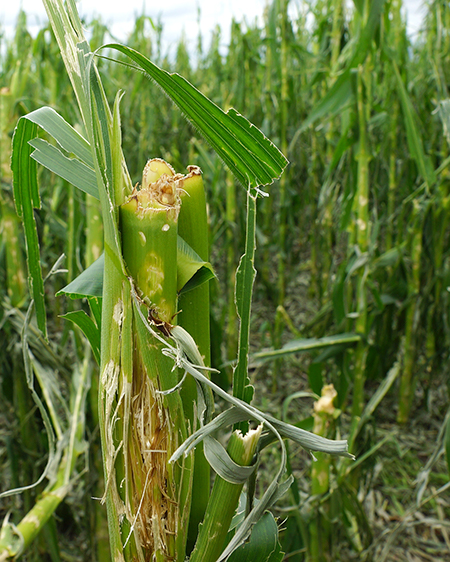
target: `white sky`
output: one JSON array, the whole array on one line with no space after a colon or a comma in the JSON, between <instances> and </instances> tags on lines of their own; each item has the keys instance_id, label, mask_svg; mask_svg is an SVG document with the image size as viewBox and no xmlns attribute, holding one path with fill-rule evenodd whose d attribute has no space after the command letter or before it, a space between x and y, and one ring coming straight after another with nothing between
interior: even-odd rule
<instances>
[{"instance_id":1,"label":"white sky","mask_svg":"<svg viewBox=\"0 0 450 562\"><path fill-rule=\"evenodd\" d=\"M94 16L100 16L102 20L120 41L124 41L133 27L135 16L141 15L143 11L156 21L160 17L163 24L163 39L164 49L169 49L176 44L184 29L192 48L198 36L198 10L200 6L200 23L206 42L216 24L220 24L222 31L222 40L226 45L229 35L230 22L233 16L239 21L247 20L249 23L261 17L268 0L193 0L189 2L185 0L166 0L159 2L151 0L78 0L78 12L89 21ZM41 0L2 0L0 7L0 23L8 35L14 28L20 5L26 11L31 32L34 25L38 30L46 19L45 9ZM418 31L424 10L423 6L424 0L403 0L407 12L409 33L413 35ZM304 7L304 3L297 0L290 0L290 10L294 15L300 5Z\"/></svg>"}]
</instances>

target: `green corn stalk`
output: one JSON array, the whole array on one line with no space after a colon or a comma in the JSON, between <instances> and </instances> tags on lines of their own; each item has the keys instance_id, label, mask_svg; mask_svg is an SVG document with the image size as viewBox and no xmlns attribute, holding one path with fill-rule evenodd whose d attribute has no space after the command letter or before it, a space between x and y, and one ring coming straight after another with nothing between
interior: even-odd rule
<instances>
[{"instance_id":1,"label":"green corn stalk","mask_svg":"<svg viewBox=\"0 0 450 562\"><path fill-rule=\"evenodd\" d=\"M408 296L410 300L406 313L405 324L403 366L400 379L399 400L398 406L397 423L404 424L408 420L414 394L415 384L414 375L417 353L417 329L419 317L420 291L420 264L422 252L422 231L424 210L416 199L413 203L413 220L411 221L413 228L410 250L411 269L408 281Z\"/></svg>"},{"instance_id":2,"label":"green corn stalk","mask_svg":"<svg viewBox=\"0 0 450 562\"><path fill-rule=\"evenodd\" d=\"M223 550L229 527L241 494L243 484L235 484L216 476L206 514L203 522L200 527L197 541L189 562L216 562ZM249 431L244 437L238 429L232 433L228 446L227 451L233 461L242 466L249 466L252 462L261 433L262 425L255 430Z\"/></svg>"},{"instance_id":3,"label":"green corn stalk","mask_svg":"<svg viewBox=\"0 0 450 562\"><path fill-rule=\"evenodd\" d=\"M319 300L323 297L329 289L329 278L332 273L332 262L333 242L335 235L333 228L333 215L336 198L330 185L331 181L328 177L317 179L318 164L323 158L318 141L317 134L313 133L312 143L313 165L314 185L319 186L323 184L319 197L319 201L323 199L322 206L318 205L319 217L317 222L320 230L317 236L318 242L313 245L315 253L313 259L315 263L315 272L317 279ZM322 55L326 61L329 71L326 75L326 84L319 84L327 91L331 89L337 73L340 53L343 16L344 7L341 0L324 3L323 9L326 10L321 27L325 30L320 44L330 45ZM327 125L325 136L326 145L322 149L325 153L326 162L332 162L335 148L335 139L339 123L338 119L333 119ZM328 29L328 22L331 18L331 29ZM317 262L318 258L320 262L319 271Z\"/></svg>"},{"instance_id":4,"label":"green corn stalk","mask_svg":"<svg viewBox=\"0 0 450 562\"><path fill-rule=\"evenodd\" d=\"M183 239L198 255L205 262L209 262L209 250L208 227L205 191L200 169L191 166L189 176L183 180L183 187L180 193L181 204L178 225L178 233ZM211 363L210 350L210 310L209 283L207 282L197 287L180 295L178 302L178 322L193 338L197 345L205 366L209 367ZM194 473L192 487L192 496L188 536L188 552L193 547L198 533L198 527L203 519L210 493L210 467L204 456L202 443L195 449L194 458ZM195 414L194 407L197 397L197 390L195 380L189 375L185 381L181 391L184 411L189 421L191 428L195 428Z\"/></svg>"},{"instance_id":5,"label":"green corn stalk","mask_svg":"<svg viewBox=\"0 0 450 562\"><path fill-rule=\"evenodd\" d=\"M369 252L370 229L369 218L369 163L371 158L368 148L366 121L366 113L367 109L364 99L362 70L361 66L358 71L358 82L357 99L359 130L359 144L358 153L356 157L358 166L357 185L354 201L356 228L355 241L361 253ZM365 342L359 342L355 351L352 412L352 418L355 423L363 411L364 401L365 367L367 352L367 348ZM356 283L356 310L358 315L354 328L354 332L365 334L367 330L367 294L366 281L368 273L368 266L363 266L357 276Z\"/></svg>"},{"instance_id":6,"label":"green corn stalk","mask_svg":"<svg viewBox=\"0 0 450 562\"><path fill-rule=\"evenodd\" d=\"M398 131L398 114L399 112L398 103L394 102L394 106L392 110L392 125L390 130L389 139L390 152L389 159L389 164L387 214L387 229L385 242L386 250L391 249L395 243L395 228L394 215L396 199L397 177L397 155L395 149Z\"/></svg>"},{"instance_id":7,"label":"green corn stalk","mask_svg":"<svg viewBox=\"0 0 450 562\"><path fill-rule=\"evenodd\" d=\"M325 503L321 507L321 511L317 510L314 514L309 524L309 545L307 558L309 562L320 562L328 560L331 553L332 542L331 538L330 517L326 515L329 510L329 505ZM332 384L322 387L321 398L314 403L314 425L313 430L315 434L325 436L329 435L333 430L334 423L339 412L334 405L334 401L338 395ZM317 460L312 463L311 482L311 493L318 499L328 493L330 488L330 475L331 461L329 456L319 452L315 454Z\"/></svg>"}]
</instances>

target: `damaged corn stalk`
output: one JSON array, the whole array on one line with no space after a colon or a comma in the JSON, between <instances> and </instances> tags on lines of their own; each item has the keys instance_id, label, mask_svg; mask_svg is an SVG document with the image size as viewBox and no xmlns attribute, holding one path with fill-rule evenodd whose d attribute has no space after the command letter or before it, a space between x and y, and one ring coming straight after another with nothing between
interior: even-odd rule
<instances>
[{"instance_id":1,"label":"damaged corn stalk","mask_svg":"<svg viewBox=\"0 0 450 562\"><path fill-rule=\"evenodd\" d=\"M180 392L167 392L178 385L178 373L170 359L161 353L162 344L146 329L136 309L140 310L163 335L168 336L167 327L176 323L177 303L177 225L180 206L180 194L184 182L193 176L192 172L187 176L178 175L162 160L150 160L144 169L141 189L135 189L119 208L119 220L123 257L129 276L122 279L123 292L112 305L112 318L108 336L115 344L110 346L111 356L102 356L102 390L100 402L104 429L104 459L107 485L106 494L121 525L121 541L124 551L143 560L184 560L190 508L190 493L193 475L192 457L188 457L181 463L169 464L168 459L187 437L191 421L185 417ZM116 264L106 259L104 279L113 278L117 272ZM132 303L130 296L130 282L134 288L138 300Z\"/></svg>"}]
</instances>

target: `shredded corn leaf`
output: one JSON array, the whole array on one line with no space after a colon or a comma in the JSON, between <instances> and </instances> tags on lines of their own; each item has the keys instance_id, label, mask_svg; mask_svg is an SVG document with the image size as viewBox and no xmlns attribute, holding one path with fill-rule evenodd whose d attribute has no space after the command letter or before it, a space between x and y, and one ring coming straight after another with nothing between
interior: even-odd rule
<instances>
[{"instance_id":1,"label":"shredded corn leaf","mask_svg":"<svg viewBox=\"0 0 450 562\"><path fill-rule=\"evenodd\" d=\"M158 84L208 142L229 168L243 186L253 188L270 184L279 177L288 163L287 159L271 141L255 126L233 108L225 112L205 96L180 75L162 70L140 53L128 47L118 44L107 44L104 48L114 49L128 56L137 65L136 69L142 70Z\"/></svg>"}]
</instances>

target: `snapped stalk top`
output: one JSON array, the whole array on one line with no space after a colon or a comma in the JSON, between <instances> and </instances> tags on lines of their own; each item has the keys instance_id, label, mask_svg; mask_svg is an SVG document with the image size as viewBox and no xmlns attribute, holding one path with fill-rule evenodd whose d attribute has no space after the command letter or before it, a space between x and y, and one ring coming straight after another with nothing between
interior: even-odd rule
<instances>
[{"instance_id":1,"label":"snapped stalk top","mask_svg":"<svg viewBox=\"0 0 450 562\"><path fill-rule=\"evenodd\" d=\"M180 199L178 194L183 182L183 175L174 173L173 169L161 159L153 159L148 162L144 169L141 190L134 189L132 193L121 207L121 222L123 254L129 271L147 306L156 310L158 317L169 324L176 313L177 289L176 260L177 244L177 224L180 207Z\"/></svg>"}]
</instances>

